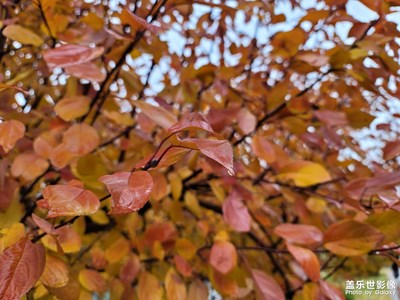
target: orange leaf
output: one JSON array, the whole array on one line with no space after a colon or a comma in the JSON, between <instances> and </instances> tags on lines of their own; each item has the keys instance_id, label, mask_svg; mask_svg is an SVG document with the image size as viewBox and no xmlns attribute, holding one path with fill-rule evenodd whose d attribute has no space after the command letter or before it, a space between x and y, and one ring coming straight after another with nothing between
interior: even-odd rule
<instances>
[{"instance_id":1,"label":"orange leaf","mask_svg":"<svg viewBox=\"0 0 400 300\"><path fill-rule=\"evenodd\" d=\"M397 141L387 142L384 148L383 149L383 158L386 160L390 160L395 158L400 155L400 142L398 139Z\"/></svg>"},{"instance_id":2,"label":"orange leaf","mask_svg":"<svg viewBox=\"0 0 400 300\"><path fill-rule=\"evenodd\" d=\"M46 263L44 271L41 277L41 282L45 285L49 287L58 288L67 285L69 278L69 273L67 265L63 261L52 256L47 255L46 259Z\"/></svg>"},{"instance_id":3,"label":"orange leaf","mask_svg":"<svg viewBox=\"0 0 400 300\"><path fill-rule=\"evenodd\" d=\"M320 278L320 263L316 255L311 250L288 243L287 242L287 247L289 251L294 257L303 269L309 278L313 281L318 281Z\"/></svg>"},{"instance_id":4,"label":"orange leaf","mask_svg":"<svg viewBox=\"0 0 400 300\"><path fill-rule=\"evenodd\" d=\"M276 300L284 300L285 296L281 288L272 277L268 275L264 272L260 270L252 269L251 274L254 280L256 288L256 292L258 299L267 300L273 299Z\"/></svg>"},{"instance_id":5,"label":"orange leaf","mask_svg":"<svg viewBox=\"0 0 400 300\"><path fill-rule=\"evenodd\" d=\"M92 127L86 124L73 124L68 130L64 132L63 137L63 143L68 151L74 154L78 154L82 155L87 154L96 149L99 144L100 139L98 134L96 130Z\"/></svg>"},{"instance_id":6,"label":"orange leaf","mask_svg":"<svg viewBox=\"0 0 400 300\"><path fill-rule=\"evenodd\" d=\"M139 300L148 300L150 294L152 300L161 300L163 295L163 291L157 278L153 275L149 273L144 271L143 273L142 271L139 277L137 291Z\"/></svg>"},{"instance_id":7,"label":"orange leaf","mask_svg":"<svg viewBox=\"0 0 400 300\"><path fill-rule=\"evenodd\" d=\"M323 235L321 231L316 227L311 225L295 224L285 223L279 225L275 227L274 232L277 235L285 239L287 242L292 243L311 246L315 246L320 245L323 239Z\"/></svg>"},{"instance_id":8,"label":"orange leaf","mask_svg":"<svg viewBox=\"0 0 400 300\"><path fill-rule=\"evenodd\" d=\"M43 200L39 200L37 203L40 207L49 209L47 217L70 216L74 216L94 214L99 209L100 205L98 197L92 192L88 190L84 190L83 187L74 186L74 181L72 181L67 185L57 185L47 186L43 191Z\"/></svg>"},{"instance_id":9,"label":"orange leaf","mask_svg":"<svg viewBox=\"0 0 400 300\"><path fill-rule=\"evenodd\" d=\"M215 133L205 116L199 113L191 113L184 115L177 123L168 129L168 132L172 133L176 133L185 130L203 130L207 131L211 133Z\"/></svg>"},{"instance_id":10,"label":"orange leaf","mask_svg":"<svg viewBox=\"0 0 400 300\"><path fill-rule=\"evenodd\" d=\"M102 72L102 71L95 63L89 62L84 62L84 63L76 65L65 67L65 71L69 74L81 79L84 79L95 82L102 82L106 79L106 74Z\"/></svg>"},{"instance_id":11,"label":"orange leaf","mask_svg":"<svg viewBox=\"0 0 400 300\"><path fill-rule=\"evenodd\" d=\"M234 190L225 200L222 207L224 221L228 224L234 229L239 232L246 232L250 231L251 223L251 218L247 208L243 201L238 193Z\"/></svg>"},{"instance_id":12,"label":"orange leaf","mask_svg":"<svg viewBox=\"0 0 400 300\"><path fill-rule=\"evenodd\" d=\"M159 33L162 29L161 27L148 23L147 21L131 12L127 9L123 9L123 10L120 16L121 22L125 25L129 25L135 30L148 30L155 34Z\"/></svg>"},{"instance_id":13,"label":"orange leaf","mask_svg":"<svg viewBox=\"0 0 400 300\"><path fill-rule=\"evenodd\" d=\"M158 125L165 129L169 128L177 122L177 120L176 116L162 107L160 106L155 106L143 101L136 101L135 100L134 105L138 107L141 111L143 113L150 118L154 122Z\"/></svg>"},{"instance_id":14,"label":"orange leaf","mask_svg":"<svg viewBox=\"0 0 400 300\"><path fill-rule=\"evenodd\" d=\"M43 246L40 244L33 244L29 239L23 239L5 250L0 257L0 299L19 299L32 288L40 277L45 267L45 252Z\"/></svg>"},{"instance_id":15,"label":"orange leaf","mask_svg":"<svg viewBox=\"0 0 400 300\"><path fill-rule=\"evenodd\" d=\"M67 97L63 98L55 104L54 110L59 117L66 121L70 121L80 117L84 115L88 112L89 108L90 100L88 97L82 96L75 96L73 97Z\"/></svg>"},{"instance_id":16,"label":"orange leaf","mask_svg":"<svg viewBox=\"0 0 400 300\"><path fill-rule=\"evenodd\" d=\"M81 64L92 60L102 55L105 50L101 47L92 48L88 47L79 45L67 44L68 45L63 45L57 48L47 50L43 52L43 56L48 66L52 69L58 67L63 68Z\"/></svg>"},{"instance_id":17,"label":"orange leaf","mask_svg":"<svg viewBox=\"0 0 400 300\"><path fill-rule=\"evenodd\" d=\"M53 235L47 235L42 238L42 241L45 246L51 250L56 252L57 250L60 254L67 253L72 253L77 252L81 249L82 241L80 235L71 228L67 226L64 226L54 230L55 231Z\"/></svg>"},{"instance_id":18,"label":"orange leaf","mask_svg":"<svg viewBox=\"0 0 400 300\"><path fill-rule=\"evenodd\" d=\"M5 212L10 206L14 196L14 194L18 186L19 186L16 180L6 177L3 184L0 184L0 212Z\"/></svg>"},{"instance_id":19,"label":"orange leaf","mask_svg":"<svg viewBox=\"0 0 400 300\"><path fill-rule=\"evenodd\" d=\"M265 138L258 135L254 135L251 145L252 151L253 151L255 155L264 160L269 164L273 163L276 159L276 155L272 146L270 142Z\"/></svg>"},{"instance_id":20,"label":"orange leaf","mask_svg":"<svg viewBox=\"0 0 400 300\"><path fill-rule=\"evenodd\" d=\"M192 282L189 288L188 297L188 299L193 300L200 300L209 299L209 291L207 286L201 281L197 279Z\"/></svg>"},{"instance_id":21,"label":"orange leaf","mask_svg":"<svg viewBox=\"0 0 400 300\"><path fill-rule=\"evenodd\" d=\"M223 274L227 274L229 272L236 266L237 260L237 254L236 249L234 245L228 241L216 241L213 245L211 249L209 260L212 267L219 272Z\"/></svg>"},{"instance_id":22,"label":"orange leaf","mask_svg":"<svg viewBox=\"0 0 400 300\"><path fill-rule=\"evenodd\" d=\"M5 152L8 153L15 145L18 140L24 136L25 132L25 125L22 123L18 121L14 120L10 120L4 122L0 124L0 146L2 146Z\"/></svg>"},{"instance_id":23,"label":"orange leaf","mask_svg":"<svg viewBox=\"0 0 400 300\"><path fill-rule=\"evenodd\" d=\"M141 268L140 261L138 256L134 254L130 254L129 258L128 259L122 266L119 273L119 277L124 284L126 285L130 285L137 276L138 275Z\"/></svg>"},{"instance_id":24,"label":"orange leaf","mask_svg":"<svg viewBox=\"0 0 400 300\"><path fill-rule=\"evenodd\" d=\"M48 161L46 159L42 158L33 152L25 152L17 156L13 162L11 168L11 172L14 177L21 177L27 180L32 180L36 178L40 175L45 172L49 165Z\"/></svg>"},{"instance_id":25,"label":"orange leaf","mask_svg":"<svg viewBox=\"0 0 400 300\"><path fill-rule=\"evenodd\" d=\"M107 284L105 280L101 275L100 273L94 270L86 269L80 271L79 276L79 281L83 287L92 292L105 292L107 289Z\"/></svg>"},{"instance_id":26,"label":"orange leaf","mask_svg":"<svg viewBox=\"0 0 400 300\"><path fill-rule=\"evenodd\" d=\"M145 171L139 171L137 172L120 172L109 175L102 176L99 180L100 182L104 183L111 194L112 200L111 202L112 206L110 214L124 214L139 210L141 208L145 205L149 198L153 187L153 180L149 172Z\"/></svg>"},{"instance_id":27,"label":"orange leaf","mask_svg":"<svg viewBox=\"0 0 400 300\"><path fill-rule=\"evenodd\" d=\"M356 256L365 254L372 250L384 239L384 235L376 229L370 225L353 220L344 220L342 221L331 225L325 233L324 240L324 247L337 255L350 256Z\"/></svg>"},{"instance_id":28,"label":"orange leaf","mask_svg":"<svg viewBox=\"0 0 400 300\"><path fill-rule=\"evenodd\" d=\"M179 273L186 277L191 277L192 275L192 268L190 264L182 257L178 255L175 255L173 259L173 260L175 267Z\"/></svg>"},{"instance_id":29,"label":"orange leaf","mask_svg":"<svg viewBox=\"0 0 400 300\"><path fill-rule=\"evenodd\" d=\"M166 275L165 280L165 285L167 297L168 300L182 300L187 299L187 293L185 284L181 277L175 272L173 268L170 268Z\"/></svg>"}]
</instances>

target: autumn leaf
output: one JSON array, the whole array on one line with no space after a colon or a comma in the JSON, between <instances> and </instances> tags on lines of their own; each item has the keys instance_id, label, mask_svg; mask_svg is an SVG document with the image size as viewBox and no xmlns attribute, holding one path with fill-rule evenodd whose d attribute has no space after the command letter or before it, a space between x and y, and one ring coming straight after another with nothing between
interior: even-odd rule
<instances>
[{"instance_id":1,"label":"autumn leaf","mask_svg":"<svg viewBox=\"0 0 400 300\"><path fill-rule=\"evenodd\" d=\"M218 241L213 244L211 249L209 261L211 266L220 273L225 274L233 270L236 265L237 261L237 254L236 249L233 244L228 241Z\"/></svg>"},{"instance_id":2,"label":"autumn leaf","mask_svg":"<svg viewBox=\"0 0 400 300\"><path fill-rule=\"evenodd\" d=\"M174 125L177 121L177 120L176 116L162 107L158 106L155 106L143 101L136 101L135 100L134 105L140 109L142 113L143 113L150 118L154 122L158 125L165 129L167 129Z\"/></svg>"},{"instance_id":3,"label":"autumn leaf","mask_svg":"<svg viewBox=\"0 0 400 300\"><path fill-rule=\"evenodd\" d=\"M148 295L152 295L152 299L157 300L161 300L163 295L163 291L158 280L155 276L145 271L140 274L138 282L138 287L137 291L139 300L146 300L148 299Z\"/></svg>"},{"instance_id":4,"label":"autumn leaf","mask_svg":"<svg viewBox=\"0 0 400 300\"><path fill-rule=\"evenodd\" d=\"M64 68L82 64L93 60L97 58L103 54L104 48L100 47L92 48L84 46L78 45L69 44L65 44L57 48L47 50L43 52L43 57L47 64L51 69L58 67Z\"/></svg>"},{"instance_id":5,"label":"autumn leaf","mask_svg":"<svg viewBox=\"0 0 400 300\"><path fill-rule=\"evenodd\" d=\"M297 224L284 223L280 224L274 228L274 233L279 236L286 240L287 242L292 243L303 245L312 246L316 246L322 243L323 239L323 235L321 231L316 227L311 225Z\"/></svg>"},{"instance_id":6,"label":"autumn leaf","mask_svg":"<svg viewBox=\"0 0 400 300\"><path fill-rule=\"evenodd\" d=\"M276 155L270 143L267 139L262 137L258 135L257 135L253 137L253 138L251 146L254 153L256 155L260 158L264 160L269 164L273 163L276 159Z\"/></svg>"},{"instance_id":7,"label":"autumn leaf","mask_svg":"<svg viewBox=\"0 0 400 300\"><path fill-rule=\"evenodd\" d=\"M70 182L68 185L55 185L47 186L43 191L43 200L38 200L37 205L48 210L47 217L52 218L62 216L74 216L94 214L99 209L100 205L98 197L92 192L83 188L83 184L75 180Z\"/></svg>"},{"instance_id":8,"label":"autumn leaf","mask_svg":"<svg viewBox=\"0 0 400 300\"><path fill-rule=\"evenodd\" d=\"M233 164L233 152L232 147L227 140L220 140L204 139L190 138L182 140L176 138L172 140L172 144L180 147L184 147L189 148L195 150L199 150L203 154L209 158L217 162L226 168L229 174L232 176L235 174Z\"/></svg>"},{"instance_id":9,"label":"autumn leaf","mask_svg":"<svg viewBox=\"0 0 400 300\"><path fill-rule=\"evenodd\" d=\"M161 33L160 32L162 28L158 26L149 23L144 19L138 16L127 9L123 9L121 14L120 16L121 22L125 25L130 25L132 29L136 31L143 30L148 30L155 34Z\"/></svg>"},{"instance_id":10,"label":"autumn leaf","mask_svg":"<svg viewBox=\"0 0 400 300\"><path fill-rule=\"evenodd\" d=\"M24 45L29 45L40 46L45 42L42 38L32 31L20 25L13 24L13 25L6 26L2 31L2 34L6 37L18 42Z\"/></svg>"},{"instance_id":11,"label":"autumn leaf","mask_svg":"<svg viewBox=\"0 0 400 300\"><path fill-rule=\"evenodd\" d=\"M0 212L5 212L10 206L14 196L15 192L19 185L18 184L16 180L6 177L3 184L0 184Z\"/></svg>"},{"instance_id":12,"label":"autumn leaf","mask_svg":"<svg viewBox=\"0 0 400 300\"><path fill-rule=\"evenodd\" d=\"M146 171L132 172L134 173L126 172L120 172L109 175L102 176L99 181L105 184L111 195L112 200L111 204L112 206L110 214L124 214L136 211L143 207L147 202L151 193L153 185L153 180L150 174Z\"/></svg>"},{"instance_id":13,"label":"autumn leaf","mask_svg":"<svg viewBox=\"0 0 400 300\"><path fill-rule=\"evenodd\" d=\"M100 273L94 270L86 269L84 269L79 272L79 281L83 287L92 292L105 292L107 289L107 284L105 280L101 275Z\"/></svg>"},{"instance_id":14,"label":"autumn leaf","mask_svg":"<svg viewBox=\"0 0 400 300\"><path fill-rule=\"evenodd\" d=\"M64 132L63 137L63 144L66 150L67 150L73 154L77 154L81 155L88 154L98 146L100 139L98 134L96 130L92 127L86 124L74 124Z\"/></svg>"},{"instance_id":15,"label":"autumn leaf","mask_svg":"<svg viewBox=\"0 0 400 300\"><path fill-rule=\"evenodd\" d=\"M185 115L179 120L179 121L168 129L169 134L170 133L176 133L185 130L203 130L211 133L215 133L214 132L211 126L205 116L199 113L190 113Z\"/></svg>"},{"instance_id":16,"label":"autumn leaf","mask_svg":"<svg viewBox=\"0 0 400 300\"><path fill-rule=\"evenodd\" d=\"M182 300L187 299L187 293L185 284L181 277L175 272L173 268L170 268L167 273L165 278L165 282L166 294L168 298L168 299L175 300Z\"/></svg>"},{"instance_id":17,"label":"autumn leaf","mask_svg":"<svg viewBox=\"0 0 400 300\"><path fill-rule=\"evenodd\" d=\"M29 239L23 239L6 249L0 256L0 263L1 267L0 276L0 299L19 299L32 288L40 277L45 267L45 252L43 246L39 244L33 244Z\"/></svg>"},{"instance_id":18,"label":"autumn leaf","mask_svg":"<svg viewBox=\"0 0 400 300\"><path fill-rule=\"evenodd\" d=\"M390 160L395 158L400 155L400 141L392 141L387 143L383 149L383 158L386 160Z\"/></svg>"},{"instance_id":19,"label":"autumn leaf","mask_svg":"<svg viewBox=\"0 0 400 300\"><path fill-rule=\"evenodd\" d=\"M235 230L239 232L246 232L250 231L251 223L251 218L247 208L237 192L233 191L225 200L222 207L224 221L228 224Z\"/></svg>"},{"instance_id":20,"label":"autumn leaf","mask_svg":"<svg viewBox=\"0 0 400 300\"><path fill-rule=\"evenodd\" d=\"M344 220L330 226L325 233L324 238L324 247L337 255L350 256L355 256L365 254L372 250L384 239L384 235L376 229L370 225L353 220Z\"/></svg>"},{"instance_id":21,"label":"autumn leaf","mask_svg":"<svg viewBox=\"0 0 400 300\"><path fill-rule=\"evenodd\" d=\"M73 65L65 67L65 71L69 74L81 79L84 79L95 82L102 82L106 79L106 75L95 63L91 62L83 62L83 63L75 65Z\"/></svg>"},{"instance_id":22,"label":"autumn leaf","mask_svg":"<svg viewBox=\"0 0 400 300\"><path fill-rule=\"evenodd\" d=\"M289 252L293 255L296 260L300 265L310 279L315 282L319 280L320 278L320 263L317 256L311 250L288 243L287 242L287 247Z\"/></svg>"},{"instance_id":23,"label":"autumn leaf","mask_svg":"<svg viewBox=\"0 0 400 300\"><path fill-rule=\"evenodd\" d=\"M67 285L69 278L69 272L68 267L65 262L60 259L54 257L47 254L46 259L46 264L42 275L40 280L43 284L49 287L55 288L59 288Z\"/></svg>"},{"instance_id":24,"label":"autumn leaf","mask_svg":"<svg viewBox=\"0 0 400 300\"><path fill-rule=\"evenodd\" d=\"M26 152L17 156L13 162L11 168L11 172L14 177L21 177L26 180L33 180L39 176L48 169L49 165L48 161L46 159L42 158L33 152Z\"/></svg>"},{"instance_id":25,"label":"autumn leaf","mask_svg":"<svg viewBox=\"0 0 400 300\"><path fill-rule=\"evenodd\" d=\"M83 96L75 96L73 97L67 97L59 100L54 108L54 110L59 117L66 121L70 121L78 118L86 114L89 110L90 98Z\"/></svg>"},{"instance_id":26,"label":"autumn leaf","mask_svg":"<svg viewBox=\"0 0 400 300\"><path fill-rule=\"evenodd\" d=\"M251 274L254 280L256 287L256 291L257 299L264 300L272 299L281 300L285 299L284 293L283 293L282 289L275 280L264 272L256 269L252 269Z\"/></svg>"},{"instance_id":27,"label":"autumn leaf","mask_svg":"<svg viewBox=\"0 0 400 300\"><path fill-rule=\"evenodd\" d=\"M22 123L16 120L11 120L0 123L0 144L3 148L6 153L13 149L17 141L23 137L25 133L25 125Z\"/></svg>"},{"instance_id":28,"label":"autumn leaf","mask_svg":"<svg viewBox=\"0 0 400 300\"><path fill-rule=\"evenodd\" d=\"M296 186L302 187L306 187L324 182L331 180L330 173L320 164L308 161L296 161L288 163L281 168L277 177L280 180L292 180Z\"/></svg>"}]
</instances>

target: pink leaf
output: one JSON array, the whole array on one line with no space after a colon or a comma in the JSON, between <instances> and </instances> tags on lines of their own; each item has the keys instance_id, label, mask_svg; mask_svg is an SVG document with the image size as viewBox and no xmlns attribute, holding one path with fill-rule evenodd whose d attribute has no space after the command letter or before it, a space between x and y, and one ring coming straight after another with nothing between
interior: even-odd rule
<instances>
[{"instance_id":1,"label":"pink leaf","mask_svg":"<svg viewBox=\"0 0 400 300\"><path fill-rule=\"evenodd\" d=\"M58 67L63 68L81 64L92 60L102 55L105 49L101 47L92 48L84 46L79 45L67 44L68 45L63 45L57 48L46 50L43 54L44 59L49 67L52 69Z\"/></svg>"},{"instance_id":2,"label":"pink leaf","mask_svg":"<svg viewBox=\"0 0 400 300\"><path fill-rule=\"evenodd\" d=\"M213 245L211 249L209 260L212 267L219 272L225 274L229 273L235 267L237 263L237 254L236 249L234 245L228 241L216 241Z\"/></svg>"},{"instance_id":3,"label":"pink leaf","mask_svg":"<svg viewBox=\"0 0 400 300\"><path fill-rule=\"evenodd\" d=\"M284 300L285 296L281 288L272 277L268 275L264 272L260 270L252 269L251 274L254 280L257 294L259 299L266 300Z\"/></svg>"},{"instance_id":4,"label":"pink leaf","mask_svg":"<svg viewBox=\"0 0 400 300\"><path fill-rule=\"evenodd\" d=\"M246 232L250 231L251 219L250 215L247 208L244 204L238 193L234 190L225 200L222 207L224 221L230 225L234 229L239 232Z\"/></svg>"}]
</instances>

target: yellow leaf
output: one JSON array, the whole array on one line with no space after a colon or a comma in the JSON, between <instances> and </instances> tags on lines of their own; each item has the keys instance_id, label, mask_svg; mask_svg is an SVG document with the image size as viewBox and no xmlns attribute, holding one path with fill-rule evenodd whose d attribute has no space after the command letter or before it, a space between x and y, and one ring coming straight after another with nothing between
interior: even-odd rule
<instances>
[{"instance_id":1,"label":"yellow leaf","mask_svg":"<svg viewBox=\"0 0 400 300\"><path fill-rule=\"evenodd\" d=\"M184 258L188 260L189 260L194 257L195 253L196 255L197 248L190 240L183 238L181 238L177 240L175 244L175 249L178 254Z\"/></svg>"},{"instance_id":2,"label":"yellow leaf","mask_svg":"<svg viewBox=\"0 0 400 300\"><path fill-rule=\"evenodd\" d=\"M6 248L14 244L20 240L21 239L25 237L25 228L23 224L21 223L15 223L8 229L6 235L4 239L4 248Z\"/></svg>"},{"instance_id":3,"label":"yellow leaf","mask_svg":"<svg viewBox=\"0 0 400 300\"><path fill-rule=\"evenodd\" d=\"M120 238L115 242L108 248L107 249L105 253L106 258L110 263L114 263L119 261L127 255L129 254L130 250L130 245L128 241L124 238Z\"/></svg>"},{"instance_id":4,"label":"yellow leaf","mask_svg":"<svg viewBox=\"0 0 400 300\"><path fill-rule=\"evenodd\" d=\"M44 40L39 36L30 30L19 25L9 25L2 31L3 35L10 39L18 42L22 44L34 45L35 46L40 46L43 44Z\"/></svg>"},{"instance_id":5,"label":"yellow leaf","mask_svg":"<svg viewBox=\"0 0 400 300\"><path fill-rule=\"evenodd\" d=\"M331 180L331 177L328 171L320 164L308 161L297 161L286 164L279 172L279 174L275 177L279 180L293 180L295 185L301 187L305 187Z\"/></svg>"}]
</instances>

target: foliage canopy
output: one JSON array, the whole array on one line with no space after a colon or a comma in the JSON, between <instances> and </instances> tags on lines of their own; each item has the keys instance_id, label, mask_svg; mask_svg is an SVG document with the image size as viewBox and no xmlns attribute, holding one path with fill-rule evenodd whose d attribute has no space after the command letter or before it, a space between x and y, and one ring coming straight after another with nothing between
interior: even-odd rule
<instances>
[{"instance_id":1,"label":"foliage canopy","mask_svg":"<svg viewBox=\"0 0 400 300\"><path fill-rule=\"evenodd\" d=\"M342 292L331 280L374 274L387 264L397 269L400 237L400 205L396 187L400 184L397 100L398 95L399 45L397 25L387 16L400 7L398 0L355 1L376 18L366 23L349 14L350 5L346 0L304 1L224 1L190 0L97 1L11 0L2 2L0 46L1 73L0 96L0 299L91 299L93 293L108 295L113 299L207 299L209 284L224 297L247 299L344 299Z\"/></svg>"}]
</instances>

